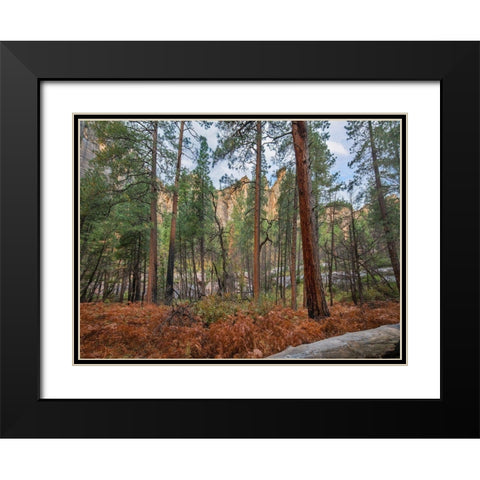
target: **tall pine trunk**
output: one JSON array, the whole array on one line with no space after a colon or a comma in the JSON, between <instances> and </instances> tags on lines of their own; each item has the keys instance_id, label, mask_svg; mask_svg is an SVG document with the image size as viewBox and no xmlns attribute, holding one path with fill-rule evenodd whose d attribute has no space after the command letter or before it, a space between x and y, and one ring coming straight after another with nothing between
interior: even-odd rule
<instances>
[{"instance_id":1,"label":"tall pine trunk","mask_svg":"<svg viewBox=\"0 0 480 480\"><path fill-rule=\"evenodd\" d=\"M201 197L202 219L201 217L202 223L202 232L200 238L200 258L201 280L201 284L200 295L205 297L205 281L206 283L205 274L205 236L204 232L205 212L205 205L204 184L202 176L201 191Z\"/></svg>"},{"instance_id":2,"label":"tall pine trunk","mask_svg":"<svg viewBox=\"0 0 480 480\"><path fill-rule=\"evenodd\" d=\"M304 284L306 299L306 305L309 317L316 320L330 316L324 293L320 269L320 263L318 243L318 233L315 227L316 222L314 217L312 191L309 160L307 130L306 121L292 121L292 132L296 161L297 180L299 201L299 208L304 264Z\"/></svg>"},{"instance_id":3,"label":"tall pine trunk","mask_svg":"<svg viewBox=\"0 0 480 480\"><path fill-rule=\"evenodd\" d=\"M157 202L158 198L157 189L157 150L158 122L154 122L153 127L153 132L151 176L151 189L150 212L150 219L151 223L150 232L149 255L148 278L148 284L146 300L147 303L157 303L157 256Z\"/></svg>"},{"instance_id":4,"label":"tall pine trunk","mask_svg":"<svg viewBox=\"0 0 480 480\"><path fill-rule=\"evenodd\" d=\"M375 182L382 221L386 238L387 246L388 251L395 277L397 287L400 291L400 266L394 239L392 238L389 221L387 217L387 210L379 172L376 147L375 147L372 123L370 120L368 123L373 167L375 176Z\"/></svg>"},{"instance_id":5,"label":"tall pine trunk","mask_svg":"<svg viewBox=\"0 0 480 480\"><path fill-rule=\"evenodd\" d=\"M206 286L205 267L205 256L204 239L204 235L202 234L200 238L200 257L201 279L201 286L200 295L205 297L206 293L206 289L205 291Z\"/></svg>"},{"instance_id":6,"label":"tall pine trunk","mask_svg":"<svg viewBox=\"0 0 480 480\"><path fill-rule=\"evenodd\" d=\"M193 283L195 299L199 297L198 286L197 271L196 267L195 254L195 248L194 241L192 238L191 247L192 262L193 276Z\"/></svg>"},{"instance_id":7,"label":"tall pine trunk","mask_svg":"<svg viewBox=\"0 0 480 480\"><path fill-rule=\"evenodd\" d=\"M297 309L297 300L296 277L296 254L297 232L297 218L298 202L297 189L295 184L294 189L294 197L292 219L291 243L290 262L291 291L291 307L294 311Z\"/></svg>"},{"instance_id":8,"label":"tall pine trunk","mask_svg":"<svg viewBox=\"0 0 480 480\"><path fill-rule=\"evenodd\" d=\"M330 248L331 252L330 253L329 276L329 288L330 302L330 306L333 306L333 266L335 253L335 237L334 233L335 229L336 197L333 204L331 208L331 218L330 222L331 226L331 237Z\"/></svg>"},{"instance_id":9,"label":"tall pine trunk","mask_svg":"<svg viewBox=\"0 0 480 480\"><path fill-rule=\"evenodd\" d=\"M181 166L182 149L184 128L184 121L181 121L180 126L177 161L175 179L174 190L172 202L172 212L170 234L168 260L167 265L166 288L165 300L167 305L171 305L174 294L174 274L175 252L176 221L178 208L178 188Z\"/></svg>"},{"instance_id":10,"label":"tall pine trunk","mask_svg":"<svg viewBox=\"0 0 480 480\"><path fill-rule=\"evenodd\" d=\"M134 249L134 255L132 276L131 297L128 299L132 302L137 302L141 300L141 279L140 258L140 254L142 237L140 232Z\"/></svg>"},{"instance_id":11,"label":"tall pine trunk","mask_svg":"<svg viewBox=\"0 0 480 480\"><path fill-rule=\"evenodd\" d=\"M260 298L260 210L261 210L260 206L261 174L261 154L262 147L261 143L262 132L261 121L256 121L256 162L255 185L255 195L254 218L254 241L253 264L253 291L254 301L258 303Z\"/></svg>"},{"instance_id":12,"label":"tall pine trunk","mask_svg":"<svg viewBox=\"0 0 480 480\"><path fill-rule=\"evenodd\" d=\"M354 273L355 274L358 288L358 297L360 304L363 304L363 290L361 276L360 271L360 267L358 247L358 241L356 229L355 220L352 201L350 203L351 226L352 238L352 248L353 258L352 258Z\"/></svg>"}]
</instances>

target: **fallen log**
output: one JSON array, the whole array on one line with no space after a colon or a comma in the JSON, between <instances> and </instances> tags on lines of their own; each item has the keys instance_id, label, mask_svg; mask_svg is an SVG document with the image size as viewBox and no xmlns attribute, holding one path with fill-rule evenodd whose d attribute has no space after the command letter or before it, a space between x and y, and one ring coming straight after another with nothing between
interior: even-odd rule
<instances>
[{"instance_id":1,"label":"fallen log","mask_svg":"<svg viewBox=\"0 0 480 480\"><path fill-rule=\"evenodd\" d=\"M352 332L340 336L332 337L309 344L305 344L294 347L289 347L283 351L268 357L270 359L353 359L380 358L400 358L400 324L394 324L392 325L384 325L374 329Z\"/></svg>"}]
</instances>

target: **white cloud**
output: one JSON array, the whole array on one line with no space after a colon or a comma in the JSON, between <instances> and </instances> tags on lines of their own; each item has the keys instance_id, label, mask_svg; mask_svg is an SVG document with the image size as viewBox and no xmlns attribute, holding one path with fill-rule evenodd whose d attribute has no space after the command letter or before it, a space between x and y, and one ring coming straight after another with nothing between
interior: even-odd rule
<instances>
[{"instance_id":1,"label":"white cloud","mask_svg":"<svg viewBox=\"0 0 480 480\"><path fill-rule=\"evenodd\" d=\"M214 166L210 172L210 177L215 188L220 188L220 178L225 174L231 175L234 179L239 179L246 175L249 176L249 168L239 169L233 169L229 168L226 161L220 161Z\"/></svg>"},{"instance_id":2,"label":"white cloud","mask_svg":"<svg viewBox=\"0 0 480 480\"><path fill-rule=\"evenodd\" d=\"M327 140L327 144L329 149L333 154L342 155L349 155L349 153L343 145L342 143L336 142L331 140Z\"/></svg>"}]
</instances>

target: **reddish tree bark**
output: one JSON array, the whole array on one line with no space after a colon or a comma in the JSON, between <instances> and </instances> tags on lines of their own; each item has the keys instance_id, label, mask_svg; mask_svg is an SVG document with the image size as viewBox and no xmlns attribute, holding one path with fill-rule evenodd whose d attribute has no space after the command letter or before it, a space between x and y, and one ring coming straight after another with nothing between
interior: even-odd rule
<instances>
[{"instance_id":1,"label":"reddish tree bark","mask_svg":"<svg viewBox=\"0 0 480 480\"><path fill-rule=\"evenodd\" d=\"M297 308L297 304L296 273L296 254L297 232L297 218L298 202L297 189L295 185L294 198L292 220L291 243L290 266L291 288L291 308L295 311Z\"/></svg>"},{"instance_id":2,"label":"reddish tree bark","mask_svg":"<svg viewBox=\"0 0 480 480\"><path fill-rule=\"evenodd\" d=\"M330 302L330 306L333 306L333 286L332 282L333 274L333 267L335 252L335 244L334 242L335 238L334 234L335 230L335 220L336 200L336 196L332 207L330 207L330 225L331 229L330 254L330 260L328 278L329 286Z\"/></svg>"},{"instance_id":3,"label":"reddish tree bark","mask_svg":"<svg viewBox=\"0 0 480 480\"><path fill-rule=\"evenodd\" d=\"M174 273L175 251L176 222L178 207L178 188L181 166L182 149L184 128L184 121L181 121L180 126L177 161L175 179L174 190L172 202L172 213L169 244L169 250L167 266L166 285L166 291L165 300L167 305L171 305L174 294Z\"/></svg>"},{"instance_id":4,"label":"reddish tree bark","mask_svg":"<svg viewBox=\"0 0 480 480\"><path fill-rule=\"evenodd\" d=\"M259 302L260 296L260 209L261 170L261 157L262 143L261 145L262 130L261 121L256 121L256 128L257 132L256 139L256 163L255 186L254 226L254 236L253 269L253 294L255 302Z\"/></svg>"},{"instance_id":5,"label":"reddish tree bark","mask_svg":"<svg viewBox=\"0 0 480 480\"><path fill-rule=\"evenodd\" d=\"M309 160L307 126L305 121L292 121L292 132L296 161L296 167L299 202L299 209L304 265L304 286L306 298L306 305L309 317L316 320L326 317L330 315L326 301L321 277L318 241L318 234L315 227L315 223Z\"/></svg>"},{"instance_id":6,"label":"reddish tree bark","mask_svg":"<svg viewBox=\"0 0 480 480\"><path fill-rule=\"evenodd\" d=\"M146 303L157 303L157 230L157 201L158 197L157 190L157 154L158 122L154 122L153 127L153 134L151 176L151 188L150 215L151 226L150 229L149 256L148 279L148 285L146 299Z\"/></svg>"}]
</instances>

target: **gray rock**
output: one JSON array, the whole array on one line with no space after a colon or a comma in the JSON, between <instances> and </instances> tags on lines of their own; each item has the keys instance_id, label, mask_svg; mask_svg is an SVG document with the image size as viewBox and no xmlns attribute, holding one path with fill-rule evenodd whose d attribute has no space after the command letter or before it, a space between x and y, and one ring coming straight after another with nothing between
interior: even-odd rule
<instances>
[{"instance_id":1,"label":"gray rock","mask_svg":"<svg viewBox=\"0 0 480 480\"><path fill-rule=\"evenodd\" d=\"M296 347L289 347L285 350L266 358L275 359L354 359L377 358L400 358L400 324L386 325L373 329L348 333L340 336L332 337L313 343L300 345Z\"/></svg>"}]
</instances>

